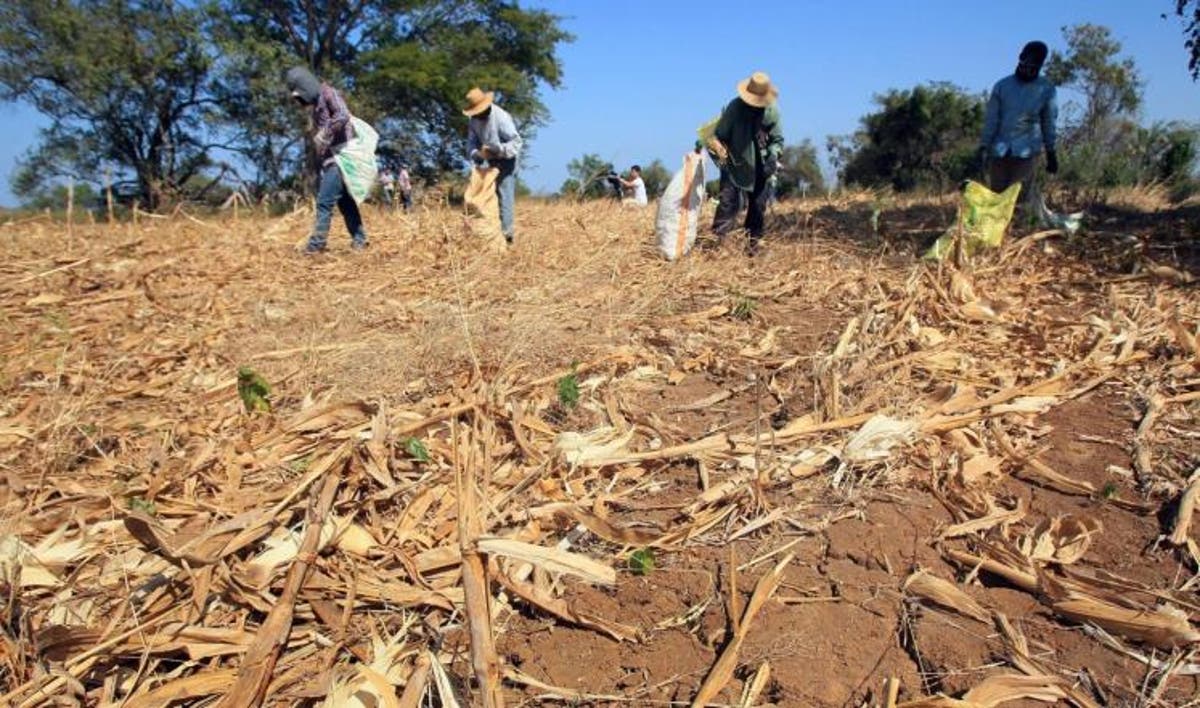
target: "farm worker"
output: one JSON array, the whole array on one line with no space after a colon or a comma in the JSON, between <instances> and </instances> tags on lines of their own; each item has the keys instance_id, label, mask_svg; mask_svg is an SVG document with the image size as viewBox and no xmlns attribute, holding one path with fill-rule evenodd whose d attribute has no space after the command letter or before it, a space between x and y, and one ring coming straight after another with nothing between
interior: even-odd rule
<instances>
[{"instance_id":1,"label":"farm worker","mask_svg":"<svg viewBox=\"0 0 1200 708\"><path fill-rule=\"evenodd\" d=\"M1058 170L1055 123L1057 116L1056 89L1047 79L1039 75L1048 53L1047 45L1039 41L1026 43L1019 56L1019 61L1014 73L999 80L992 89L986 110L984 128L979 148L980 160L987 168L989 188L999 193L1018 181L1022 184L1020 201L1023 206L1034 205L1034 169L1037 156L1045 147L1047 172L1054 175Z\"/></svg>"},{"instance_id":2,"label":"farm worker","mask_svg":"<svg viewBox=\"0 0 1200 708\"><path fill-rule=\"evenodd\" d=\"M496 185L502 233L509 244L513 242L514 232L513 228L516 175L516 167L523 143L512 116L506 111L494 103L494 94L474 87L466 95L467 106L462 112L470 118L468 129L468 144L469 158L477 165L486 164L499 169Z\"/></svg>"},{"instance_id":3,"label":"farm worker","mask_svg":"<svg viewBox=\"0 0 1200 708\"><path fill-rule=\"evenodd\" d=\"M386 205L390 208L394 207L395 201L394 197L395 183L395 179L390 170L386 169L379 171L378 180L381 185Z\"/></svg>"},{"instance_id":4,"label":"farm worker","mask_svg":"<svg viewBox=\"0 0 1200 708\"><path fill-rule=\"evenodd\" d=\"M720 115L714 134L716 145L711 144L713 155L720 167L720 182L719 201L713 224L714 233L723 236L732 230L739 210L742 193L749 193L749 205L744 225L749 235L748 253L754 255L763 234L765 209L768 195L767 184L776 167L783 145L781 118L776 103L778 93L766 73L756 72L737 84L738 96L729 102Z\"/></svg>"},{"instance_id":5,"label":"farm worker","mask_svg":"<svg viewBox=\"0 0 1200 708\"><path fill-rule=\"evenodd\" d=\"M406 166L402 165L399 172L396 182L400 196L404 211L407 212L411 208L412 202L412 187L411 178Z\"/></svg>"},{"instance_id":6,"label":"farm worker","mask_svg":"<svg viewBox=\"0 0 1200 708\"><path fill-rule=\"evenodd\" d=\"M321 168L317 191L316 221L304 253L313 254L325 251L334 204L339 208L352 238L352 247L357 250L365 248L368 243L362 220L357 204L346 188L334 155L353 135L349 111L340 93L327 83L319 81L306 67L295 67L287 71L285 79L291 95L299 104L311 108L311 127L317 155Z\"/></svg>"},{"instance_id":7,"label":"farm worker","mask_svg":"<svg viewBox=\"0 0 1200 708\"><path fill-rule=\"evenodd\" d=\"M617 177L623 189L631 195L623 199L623 204L638 206L646 206L648 203L647 193L644 181L641 175L641 169L639 165L633 165L630 169L631 179L627 180Z\"/></svg>"}]
</instances>

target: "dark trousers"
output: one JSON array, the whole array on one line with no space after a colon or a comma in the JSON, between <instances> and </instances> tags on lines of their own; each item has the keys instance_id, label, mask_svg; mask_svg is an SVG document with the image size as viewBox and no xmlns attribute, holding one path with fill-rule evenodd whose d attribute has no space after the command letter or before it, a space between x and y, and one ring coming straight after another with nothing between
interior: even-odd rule
<instances>
[{"instance_id":1,"label":"dark trousers","mask_svg":"<svg viewBox=\"0 0 1200 708\"><path fill-rule=\"evenodd\" d=\"M992 158L989 165L989 188L996 192L1002 192L1014 183L1018 182L1022 183L1022 199L1030 193L1034 175L1035 158L1020 158L1009 156Z\"/></svg>"},{"instance_id":2,"label":"dark trousers","mask_svg":"<svg viewBox=\"0 0 1200 708\"><path fill-rule=\"evenodd\" d=\"M1035 176L1035 167L1036 161L1035 157L1023 158L1005 156L991 159L988 170L989 188L998 194L1016 182L1022 184L1017 203L1017 211L1026 220L1036 218L1041 199L1036 189Z\"/></svg>"},{"instance_id":3,"label":"dark trousers","mask_svg":"<svg viewBox=\"0 0 1200 708\"><path fill-rule=\"evenodd\" d=\"M727 171L722 170L720 179L719 202L714 219L713 226L714 233L723 236L733 230L739 212L744 191L737 186ZM769 196L766 178L761 168L756 171L756 177L753 190L748 193L749 201L744 226L749 234L751 242L757 242L763 234L766 208Z\"/></svg>"}]
</instances>

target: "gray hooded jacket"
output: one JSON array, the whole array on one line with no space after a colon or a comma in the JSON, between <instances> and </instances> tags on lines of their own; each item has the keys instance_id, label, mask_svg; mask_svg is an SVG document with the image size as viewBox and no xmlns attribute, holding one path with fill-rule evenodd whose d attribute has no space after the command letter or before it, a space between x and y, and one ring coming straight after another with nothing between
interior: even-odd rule
<instances>
[{"instance_id":1,"label":"gray hooded jacket","mask_svg":"<svg viewBox=\"0 0 1200 708\"><path fill-rule=\"evenodd\" d=\"M314 132L314 140L319 158L323 164L329 164L333 159L333 154L353 136L349 110L339 93L332 86L319 81L306 67L295 67L288 70L285 79L292 97L311 107Z\"/></svg>"}]
</instances>

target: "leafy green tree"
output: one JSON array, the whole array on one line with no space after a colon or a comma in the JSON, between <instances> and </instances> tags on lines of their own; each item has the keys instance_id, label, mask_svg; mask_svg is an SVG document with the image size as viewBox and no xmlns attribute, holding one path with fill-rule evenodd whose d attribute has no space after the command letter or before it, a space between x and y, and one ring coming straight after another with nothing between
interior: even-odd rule
<instances>
[{"instance_id":1,"label":"leafy green tree","mask_svg":"<svg viewBox=\"0 0 1200 708\"><path fill-rule=\"evenodd\" d=\"M1082 24L1062 29L1068 48L1066 53L1054 51L1046 65L1045 76L1060 88L1075 92L1083 98L1082 106L1074 111L1078 116L1070 116L1071 111L1063 111L1068 124L1064 132L1064 143L1079 142L1092 142L1105 139L1110 129L1119 128L1118 121L1133 115L1141 105L1143 84L1133 59L1119 56L1123 47L1106 26Z\"/></svg>"},{"instance_id":2,"label":"leafy green tree","mask_svg":"<svg viewBox=\"0 0 1200 708\"><path fill-rule=\"evenodd\" d=\"M898 191L926 188L943 190L971 175L974 151L982 128L984 109L984 98L947 83L931 83L906 90L891 90L874 98L879 110L862 117L860 130L853 136L832 139L830 143L842 163L841 176L843 182L868 187L890 186Z\"/></svg>"},{"instance_id":3,"label":"leafy green tree","mask_svg":"<svg viewBox=\"0 0 1200 708\"><path fill-rule=\"evenodd\" d=\"M548 117L539 89L542 84L557 88L563 75L557 48L573 38L560 27L560 17L496 0L358 0L354 2L314 3L303 0L219 0L229 47L245 49L231 60L231 65L273 66L274 71L231 72L230 89L252 103L261 92L256 82L274 80L276 93L283 93L279 76L289 62L305 63L319 76L345 89L352 112L377 125L383 141L419 171L451 170L464 162L466 119L460 111L464 94L474 84L496 92L505 109L512 113L527 136ZM271 57L269 47L285 47L287 57Z\"/></svg>"},{"instance_id":4,"label":"leafy green tree","mask_svg":"<svg viewBox=\"0 0 1200 708\"><path fill-rule=\"evenodd\" d=\"M824 192L826 188L824 175L821 168L816 146L808 138L799 144L785 146L780 157L779 183L776 192L780 198L800 194L802 182L807 194Z\"/></svg>"},{"instance_id":5,"label":"leafy green tree","mask_svg":"<svg viewBox=\"0 0 1200 708\"><path fill-rule=\"evenodd\" d=\"M118 0L70 0L56 3L42 0L8 0L0 5L0 100L28 102L53 121L21 168L16 187L25 196L33 195L64 176L99 185L106 169L113 169L119 181L126 179L144 206L154 208L179 194L182 186L209 163L210 123L216 111L209 84L212 60L202 28L202 13L190 4L160 1L131 3Z\"/></svg>"},{"instance_id":6,"label":"leafy green tree","mask_svg":"<svg viewBox=\"0 0 1200 708\"><path fill-rule=\"evenodd\" d=\"M1194 80L1200 79L1200 0L1176 0L1176 14L1184 19L1185 47L1189 53L1189 68Z\"/></svg>"},{"instance_id":7,"label":"leafy green tree","mask_svg":"<svg viewBox=\"0 0 1200 708\"><path fill-rule=\"evenodd\" d=\"M567 170L569 177L564 183L561 191L564 196L574 196L578 198L600 198L613 196L613 192L605 178L615 170L612 163L595 154L586 154L578 158L572 159L567 166ZM573 188L572 192L567 190Z\"/></svg>"},{"instance_id":8,"label":"leafy green tree","mask_svg":"<svg viewBox=\"0 0 1200 708\"><path fill-rule=\"evenodd\" d=\"M648 199L654 199L661 196L670 182L672 174L663 163L661 159L656 158L647 165L642 166L642 177L646 188Z\"/></svg>"}]
</instances>

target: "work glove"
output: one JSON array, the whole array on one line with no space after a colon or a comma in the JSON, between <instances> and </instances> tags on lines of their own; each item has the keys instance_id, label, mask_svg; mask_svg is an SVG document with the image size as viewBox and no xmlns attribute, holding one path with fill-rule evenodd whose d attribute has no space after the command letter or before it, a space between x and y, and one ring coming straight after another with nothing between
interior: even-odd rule
<instances>
[{"instance_id":1,"label":"work glove","mask_svg":"<svg viewBox=\"0 0 1200 708\"><path fill-rule=\"evenodd\" d=\"M485 155L489 159L499 159L502 154L501 148L497 145L489 144L484 146L483 150Z\"/></svg>"},{"instance_id":2,"label":"work glove","mask_svg":"<svg viewBox=\"0 0 1200 708\"><path fill-rule=\"evenodd\" d=\"M1056 150L1051 149L1046 152L1046 169L1049 174L1057 174L1059 167Z\"/></svg>"},{"instance_id":3,"label":"work glove","mask_svg":"<svg viewBox=\"0 0 1200 708\"><path fill-rule=\"evenodd\" d=\"M480 150L471 150L469 157L472 163L477 166L482 164L484 162L484 158Z\"/></svg>"}]
</instances>

